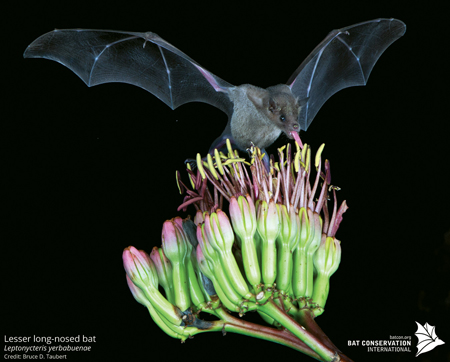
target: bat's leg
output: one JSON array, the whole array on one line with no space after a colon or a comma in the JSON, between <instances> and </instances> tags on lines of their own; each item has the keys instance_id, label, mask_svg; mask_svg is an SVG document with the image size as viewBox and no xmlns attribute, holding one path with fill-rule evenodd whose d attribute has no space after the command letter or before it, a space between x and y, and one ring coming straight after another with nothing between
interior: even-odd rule
<instances>
[{"instance_id":1,"label":"bat's leg","mask_svg":"<svg viewBox=\"0 0 450 362\"><path fill-rule=\"evenodd\" d=\"M226 154L228 151L226 144L226 139L221 140L223 141L217 143L217 145L215 141L208 152L211 156L215 156L215 149ZM185 164L188 162L193 170L197 167L197 163L196 159L189 158L185 160ZM207 162L207 158L206 156L202 158L202 162L203 161ZM230 142L233 144L234 146L234 142Z\"/></svg>"},{"instance_id":2,"label":"bat's leg","mask_svg":"<svg viewBox=\"0 0 450 362\"><path fill-rule=\"evenodd\" d=\"M267 172L271 171L270 170L270 160L267 151L265 149L261 149L261 154L264 154L263 160L262 160Z\"/></svg>"},{"instance_id":3,"label":"bat's leg","mask_svg":"<svg viewBox=\"0 0 450 362\"><path fill-rule=\"evenodd\" d=\"M222 135L215 140L212 144L209 150L209 154L214 155L214 150L216 149L220 152L222 152L226 154L228 151L226 143L226 142L228 138L234 150L236 147L237 149L234 139L228 134L224 135Z\"/></svg>"}]
</instances>

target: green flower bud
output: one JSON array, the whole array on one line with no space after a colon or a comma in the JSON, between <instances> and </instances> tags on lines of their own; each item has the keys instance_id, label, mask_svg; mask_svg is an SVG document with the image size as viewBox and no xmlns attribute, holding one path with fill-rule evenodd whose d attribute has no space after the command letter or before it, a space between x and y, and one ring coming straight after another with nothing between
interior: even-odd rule
<instances>
[{"instance_id":1,"label":"green flower bud","mask_svg":"<svg viewBox=\"0 0 450 362\"><path fill-rule=\"evenodd\" d=\"M126 273L126 278L127 284L132 294L136 301L143 305L147 307L149 307L151 304L146 297L142 290L133 283L129 277Z\"/></svg>"},{"instance_id":2,"label":"green flower bud","mask_svg":"<svg viewBox=\"0 0 450 362\"><path fill-rule=\"evenodd\" d=\"M334 237L328 237L324 233L319 247L314 256L314 265L317 272L317 276L314 282L314 287L312 295L312 299L316 306L313 310L315 317L323 313L326 302L329 292L330 282L329 280L331 276L337 269L341 259L341 249L340 242Z\"/></svg>"},{"instance_id":3,"label":"green flower bud","mask_svg":"<svg viewBox=\"0 0 450 362\"><path fill-rule=\"evenodd\" d=\"M259 233L263 240L276 240L280 232L280 222L277 209L275 202L271 199L268 204L265 200L259 202L257 216L257 229Z\"/></svg>"},{"instance_id":4,"label":"green flower bud","mask_svg":"<svg viewBox=\"0 0 450 362\"><path fill-rule=\"evenodd\" d=\"M261 280L261 276L256 246L254 238L257 228L255 207L253 201L249 195L245 196L239 196L237 200L234 196L230 200L230 208L229 206L231 220L235 231L240 240L240 246L242 254L242 259L246 277L257 293Z\"/></svg>"},{"instance_id":5,"label":"green flower bud","mask_svg":"<svg viewBox=\"0 0 450 362\"><path fill-rule=\"evenodd\" d=\"M173 281L175 304L183 311L189 308L191 304L189 289L187 266L188 250L192 247L187 240L187 237L182 227L182 223L181 218L176 218L165 222L164 221L162 233L162 247L166 256L171 262L173 270Z\"/></svg>"},{"instance_id":6,"label":"green flower bud","mask_svg":"<svg viewBox=\"0 0 450 362\"><path fill-rule=\"evenodd\" d=\"M169 220L163 223L162 238L162 246L164 253L171 263L184 263L188 249L187 244L186 236L182 228L173 220Z\"/></svg>"},{"instance_id":7,"label":"green flower bud","mask_svg":"<svg viewBox=\"0 0 450 362\"><path fill-rule=\"evenodd\" d=\"M219 253L227 250L231 250L234 240L234 234L229 220L226 214L219 209L215 212L217 213L212 213L209 217L206 214L205 221L205 229L212 247Z\"/></svg>"},{"instance_id":8,"label":"green flower bud","mask_svg":"<svg viewBox=\"0 0 450 362\"><path fill-rule=\"evenodd\" d=\"M340 241L333 237L327 237L323 233L321 243L314 256L314 265L318 273L324 274L329 277L337 270L340 263L341 257L341 250Z\"/></svg>"},{"instance_id":9,"label":"green flower bud","mask_svg":"<svg viewBox=\"0 0 450 362\"><path fill-rule=\"evenodd\" d=\"M277 260L276 239L280 232L280 222L276 204L272 198L268 203L264 201L259 202L257 216L257 228L258 232L261 237L261 258L262 278L266 287L271 287L275 281L277 272Z\"/></svg>"},{"instance_id":10,"label":"green flower bud","mask_svg":"<svg viewBox=\"0 0 450 362\"><path fill-rule=\"evenodd\" d=\"M158 288L158 279L156 269L148 254L141 250L137 250L134 246L130 246L123 250L123 261L125 270L127 274L133 283L137 286L142 289L149 287Z\"/></svg>"},{"instance_id":11,"label":"green flower bud","mask_svg":"<svg viewBox=\"0 0 450 362\"><path fill-rule=\"evenodd\" d=\"M172 266L170 262L165 255L162 248L154 247L150 255L150 257L154 264L157 272L159 283L164 289L167 298L172 304L174 301L174 295L172 279L173 277Z\"/></svg>"}]
</instances>

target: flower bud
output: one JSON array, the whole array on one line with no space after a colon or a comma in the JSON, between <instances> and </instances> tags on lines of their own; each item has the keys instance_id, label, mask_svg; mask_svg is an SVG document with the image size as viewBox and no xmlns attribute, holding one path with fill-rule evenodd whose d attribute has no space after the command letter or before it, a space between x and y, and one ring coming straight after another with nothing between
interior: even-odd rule
<instances>
[{"instance_id":1,"label":"flower bud","mask_svg":"<svg viewBox=\"0 0 450 362\"><path fill-rule=\"evenodd\" d=\"M340 241L333 237L328 237L324 234L322 234L322 239L319 247L316 252L314 256L314 265L317 271L328 276L330 276L337 270L340 263L341 257L341 250Z\"/></svg>"},{"instance_id":2,"label":"flower bud","mask_svg":"<svg viewBox=\"0 0 450 362\"><path fill-rule=\"evenodd\" d=\"M154 264L157 272L159 283L165 290L166 298L171 302L173 302L173 296L172 273L172 266L170 262L165 255L162 248L154 247L150 255L150 257Z\"/></svg>"},{"instance_id":3,"label":"flower bud","mask_svg":"<svg viewBox=\"0 0 450 362\"><path fill-rule=\"evenodd\" d=\"M145 295L141 289L134 284L128 276L128 274L126 274L126 276L127 284L132 294L136 301L143 305L147 307L148 307L152 304L146 299Z\"/></svg>"},{"instance_id":4,"label":"flower bud","mask_svg":"<svg viewBox=\"0 0 450 362\"><path fill-rule=\"evenodd\" d=\"M279 240L289 245L289 249L292 250L294 249L298 241L297 235L298 233L298 226L296 217L297 217L293 206L290 207L288 211L286 206L281 204L279 206L277 203L277 208L279 213L280 227L280 233L278 237Z\"/></svg>"},{"instance_id":5,"label":"flower bud","mask_svg":"<svg viewBox=\"0 0 450 362\"><path fill-rule=\"evenodd\" d=\"M213 271L211 268L210 263L205 257L203 253L202 249L199 244L196 249L196 256L199 267L202 273L210 279L214 280L214 276Z\"/></svg>"},{"instance_id":6,"label":"flower bud","mask_svg":"<svg viewBox=\"0 0 450 362\"><path fill-rule=\"evenodd\" d=\"M205 218L205 229L210 243L213 248L219 253L227 250L231 250L234 241L234 237L233 230L231 226L230 222L226 214L219 209L215 212L217 213L212 213L209 217L209 219L207 215Z\"/></svg>"},{"instance_id":7,"label":"flower bud","mask_svg":"<svg viewBox=\"0 0 450 362\"><path fill-rule=\"evenodd\" d=\"M249 195L245 196L239 196L238 198L232 197L230 201L230 215L233 227L237 235L236 239L240 240L239 244L241 252L241 258L247 279L256 291L259 287L261 276L257 252L256 245L254 239L257 225L256 220L256 213L253 201Z\"/></svg>"},{"instance_id":8,"label":"flower bud","mask_svg":"<svg viewBox=\"0 0 450 362\"><path fill-rule=\"evenodd\" d=\"M138 250L132 246L127 247L129 248L124 249L123 254L123 261L125 270L132 282L140 288L152 287L158 289L158 279L156 269L148 254L141 250Z\"/></svg>"},{"instance_id":9,"label":"flower bud","mask_svg":"<svg viewBox=\"0 0 450 362\"><path fill-rule=\"evenodd\" d=\"M202 211L201 210L197 210L196 215L195 213L194 222L196 226L197 224L197 226L202 223L204 222L204 216Z\"/></svg>"},{"instance_id":10,"label":"flower bud","mask_svg":"<svg viewBox=\"0 0 450 362\"><path fill-rule=\"evenodd\" d=\"M249 195L244 196L239 196L238 198L232 197L230 200L229 211L234 230L241 239L245 239L247 237L252 238L256 230L256 214L255 207L253 201Z\"/></svg>"},{"instance_id":11,"label":"flower bud","mask_svg":"<svg viewBox=\"0 0 450 362\"><path fill-rule=\"evenodd\" d=\"M206 222L197 226L197 239L199 243L197 247L201 247L202 255L211 263L213 263L216 256L215 257L215 252L214 248L210 245L208 235L207 237L206 230ZM209 221L209 216L207 213L206 215Z\"/></svg>"},{"instance_id":12,"label":"flower bud","mask_svg":"<svg viewBox=\"0 0 450 362\"><path fill-rule=\"evenodd\" d=\"M164 221L162 233L162 247L166 256L171 261L173 274L172 280L174 292L175 305L182 311L187 310L191 304L189 289L188 272L187 266L190 255L188 253L192 248L182 227L182 218L176 218L165 222Z\"/></svg>"},{"instance_id":13,"label":"flower bud","mask_svg":"<svg viewBox=\"0 0 450 362\"><path fill-rule=\"evenodd\" d=\"M162 247L167 258L173 263L183 263L186 257L187 251L187 244L186 236L181 226L177 222L176 220L168 220L164 222L162 232Z\"/></svg>"},{"instance_id":14,"label":"flower bud","mask_svg":"<svg viewBox=\"0 0 450 362\"><path fill-rule=\"evenodd\" d=\"M259 233L263 239L268 240L275 240L280 232L280 225L277 208L275 203L272 198L268 203L264 200L260 202L258 206L257 219L257 228Z\"/></svg>"},{"instance_id":15,"label":"flower bud","mask_svg":"<svg viewBox=\"0 0 450 362\"><path fill-rule=\"evenodd\" d=\"M267 205L267 201L261 201L258 206L257 221L257 228L261 238L261 261L262 279L266 287L271 287L275 281L277 272L277 258L276 239L280 232L280 222L277 209L277 207L272 198Z\"/></svg>"}]
</instances>

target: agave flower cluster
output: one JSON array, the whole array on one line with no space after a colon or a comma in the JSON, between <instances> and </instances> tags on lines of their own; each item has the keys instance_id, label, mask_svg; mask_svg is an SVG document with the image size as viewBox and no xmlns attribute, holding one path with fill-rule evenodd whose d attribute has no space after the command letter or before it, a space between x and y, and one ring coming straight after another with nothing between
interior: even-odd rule
<instances>
[{"instance_id":1,"label":"agave flower cluster","mask_svg":"<svg viewBox=\"0 0 450 362\"><path fill-rule=\"evenodd\" d=\"M269 163L256 146L250 150L251 164L239 157L228 142L228 155L215 151L214 156L208 155L204 161L198 154L196 173L188 167L191 189L182 182L178 172L177 177L180 192L187 193L179 210L195 207L196 213L193 220L176 217L163 223L161 248L155 247L149 255L130 246L124 250L123 257L129 287L136 300L147 307L154 321L170 336L184 340L198 333L211 331L234 332L281 343L323 361L350 360L331 343L313 319L323 313L329 291L330 277L338 268L341 257L341 246L335 235L347 207L345 201L337 208L335 187L331 185L330 165L327 159L323 164L321 157L323 145L316 154L314 163L315 175L313 179L310 147L306 144L302 149L297 142L294 155L289 144L278 150L278 162L272 157ZM256 311L271 327L245 322L228 312L237 312L241 318L248 311ZM202 321L199 313L208 313L217 316L217 321ZM327 202L332 192L333 208L330 213ZM228 205L228 215L224 210Z\"/></svg>"}]
</instances>

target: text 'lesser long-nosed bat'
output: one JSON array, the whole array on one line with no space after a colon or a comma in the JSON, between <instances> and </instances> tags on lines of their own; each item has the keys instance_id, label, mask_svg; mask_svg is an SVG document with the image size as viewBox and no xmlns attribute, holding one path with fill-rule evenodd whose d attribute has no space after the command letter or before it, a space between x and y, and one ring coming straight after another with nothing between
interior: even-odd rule
<instances>
[{"instance_id":1,"label":"text 'lesser long-nosed bat'","mask_svg":"<svg viewBox=\"0 0 450 362\"><path fill-rule=\"evenodd\" d=\"M153 94L173 109L185 103L197 101L210 104L225 112L229 119L225 129L220 137L214 141L210 151L223 145L227 137L238 149L245 150L253 144L263 149L269 146L284 132L289 139L301 129L306 130L325 101L341 89L352 86L365 85L374 65L386 48L405 33L406 25L397 19L376 19L333 31L324 39L300 65L286 83L264 89L248 84L233 86L206 70L185 54L152 32L143 33L103 30L72 29L52 31L41 36L28 46L24 54L25 58L46 58L59 62L73 71L89 86L111 82L123 82L141 87Z\"/></svg>"}]
</instances>

